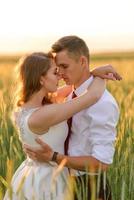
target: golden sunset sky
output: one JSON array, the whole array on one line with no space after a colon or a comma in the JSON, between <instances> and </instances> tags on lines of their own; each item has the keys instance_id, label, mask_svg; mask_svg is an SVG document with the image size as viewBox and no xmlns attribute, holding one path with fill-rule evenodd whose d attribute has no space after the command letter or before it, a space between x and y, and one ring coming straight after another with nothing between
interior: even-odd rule
<instances>
[{"instance_id":1,"label":"golden sunset sky","mask_svg":"<svg viewBox=\"0 0 134 200\"><path fill-rule=\"evenodd\" d=\"M12 53L10 54L19 53L33 51L43 51L48 50L53 42L59 38L65 35L77 35L85 40L88 44L89 48L91 52L102 51L121 51L134 50L134 0L0 0L0 53Z\"/></svg>"}]
</instances>

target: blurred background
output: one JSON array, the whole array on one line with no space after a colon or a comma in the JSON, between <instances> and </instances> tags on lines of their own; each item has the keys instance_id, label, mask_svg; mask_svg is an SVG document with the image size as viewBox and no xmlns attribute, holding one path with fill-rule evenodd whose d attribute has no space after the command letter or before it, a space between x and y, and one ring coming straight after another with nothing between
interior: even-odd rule
<instances>
[{"instance_id":1,"label":"blurred background","mask_svg":"<svg viewBox=\"0 0 134 200\"><path fill-rule=\"evenodd\" d=\"M109 81L107 85L111 93L115 96L120 108L120 119L117 128L116 152L115 153L114 162L109 169L108 174L112 186L113 200L134 200L134 194L134 127L134 10L134 0L78 0L55 0L22 0L0 0L0 200L2 199L6 189L10 187L10 183L13 173L25 158L16 128L13 123L11 118L14 104L14 80L16 76L14 69L21 55L37 51L48 51L53 43L62 36L69 35L76 35L84 39L87 43L90 50L91 58L91 68L109 63L113 65L123 78L121 82L115 82Z\"/></svg>"}]
</instances>

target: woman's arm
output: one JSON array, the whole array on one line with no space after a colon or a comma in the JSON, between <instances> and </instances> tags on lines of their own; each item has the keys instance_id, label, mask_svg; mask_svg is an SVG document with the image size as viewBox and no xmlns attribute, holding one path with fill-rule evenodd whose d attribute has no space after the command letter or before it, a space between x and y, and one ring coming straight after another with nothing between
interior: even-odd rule
<instances>
[{"instance_id":1,"label":"woman's arm","mask_svg":"<svg viewBox=\"0 0 134 200\"><path fill-rule=\"evenodd\" d=\"M97 76L104 79L115 80L121 80L122 78L116 71L112 66L113 65L108 64L106 65L97 67L90 71L91 74L96 77ZM58 88L58 91L57 91L55 96L56 102L63 102L67 96L71 93L73 89L72 86L68 85L64 85L63 87Z\"/></svg>"},{"instance_id":2,"label":"woman's arm","mask_svg":"<svg viewBox=\"0 0 134 200\"><path fill-rule=\"evenodd\" d=\"M104 80L97 77L93 80L93 81L91 85L89 87L86 93L80 96L69 101L63 103L46 105L43 106L32 114L29 119L28 122L30 129L34 132L38 134L42 133L44 131L50 129L48 128L63 121L69 118L75 114L76 113L92 105L97 102L103 93L105 89L105 82Z\"/></svg>"},{"instance_id":3,"label":"woman's arm","mask_svg":"<svg viewBox=\"0 0 134 200\"><path fill-rule=\"evenodd\" d=\"M104 79L115 80L121 80L122 78L110 64L107 64L107 65L99 67L94 68L90 73L94 76L97 76Z\"/></svg>"}]
</instances>

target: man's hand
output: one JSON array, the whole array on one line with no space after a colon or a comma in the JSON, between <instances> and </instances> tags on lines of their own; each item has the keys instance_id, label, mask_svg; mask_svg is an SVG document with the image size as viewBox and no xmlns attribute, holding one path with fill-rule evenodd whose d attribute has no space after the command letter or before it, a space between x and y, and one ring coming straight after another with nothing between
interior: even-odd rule
<instances>
[{"instance_id":1,"label":"man's hand","mask_svg":"<svg viewBox=\"0 0 134 200\"><path fill-rule=\"evenodd\" d=\"M112 80L122 80L122 78L110 64L107 64L107 65L99 67L96 68L91 71L91 74L94 76L99 76L100 78Z\"/></svg>"},{"instance_id":2,"label":"man's hand","mask_svg":"<svg viewBox=\"0 0 134 200\"><path fill-rule=\"evenodd\" d=\"M36 160L40 162L47 162L51 161L52 157L54 152L50 146L42 141L41 139L37 138L35 139L38 144L40 144L41 147L37 149L38 148L33 148L30 146L26 144L23 145L24 150L25 152L31 159Z\"/></svg>"}]
</instances>

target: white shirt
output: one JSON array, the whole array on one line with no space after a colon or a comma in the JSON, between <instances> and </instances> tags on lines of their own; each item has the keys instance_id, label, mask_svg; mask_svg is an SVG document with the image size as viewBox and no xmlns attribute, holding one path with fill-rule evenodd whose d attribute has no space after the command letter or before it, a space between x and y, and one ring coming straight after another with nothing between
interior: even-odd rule
<instances>
[{"instance_id":1,"label":"white shirt","mask_svg":"<svg viewBox=\"0 0 134 200\"><path fill-rule=\"evenodd\" d=\"M107 164L111 164L113 160L114 152L115 151L114 144L116 137L116 126L118 121L119 115L119 109L117 104L115 100L111 94L106 90L105 90L102 96L98 102L90 107L74 115L72 121L72 133L69 141L69 145L68 154L72 156L84 156L88 155L93 157L102 162ZM91 77L83 83L80 87L75 90L76 95L78 96L82 94L93 80L93 77ZM70 94L68 98L68 100L71 98L72 94Z\"/></svg>"}]
</instances>

